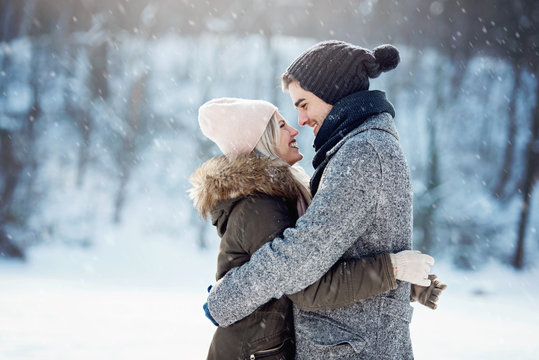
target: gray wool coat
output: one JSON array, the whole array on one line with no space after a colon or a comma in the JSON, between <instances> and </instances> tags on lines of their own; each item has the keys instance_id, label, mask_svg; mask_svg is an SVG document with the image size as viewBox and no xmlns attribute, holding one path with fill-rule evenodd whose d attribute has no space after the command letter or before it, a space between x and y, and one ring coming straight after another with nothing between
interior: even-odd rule
<instances>
[{"instance_id":1,"label":"gray wool coat","mask_svg":"<svg viewBox=\"0 0 539 360\"><path fill-rule=\"evenodd\" d=\"M410 174L391 115L383 113L370 118L348 135L327 154L329 161L323 173L318 191L306 213L296 222L296 227L287 229L282 236L263 246L253 254L248 263L231 270L213 287L208 298L209 311L221 326L227 326L243 318L271 299L300 291L323 276L339 258L349 259L387 252L396 252L411 248L412 228L412 192ZM413 310L409 303L410 287L408 283L398 282L397 289L358 302L353 305L334 309L309 311L294 307L297 359L413 359L409 328Z\"/></svg>"}]
</instances>

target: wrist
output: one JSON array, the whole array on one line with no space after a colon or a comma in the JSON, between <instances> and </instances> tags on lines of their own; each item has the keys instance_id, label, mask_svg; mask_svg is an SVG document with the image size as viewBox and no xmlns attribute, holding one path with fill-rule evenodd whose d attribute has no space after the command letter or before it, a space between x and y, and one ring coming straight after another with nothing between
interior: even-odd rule
<instances>
[{"instance_id":1,"label":"wrist","mask_svg":"<svg viewBox=\"0 0 539 360\"><path fill-rule=\"evenodd\" d=\"M398 270L397 258L395 254L390 253L389 255L390 257L391 265L395 279L396 278L397 280Z\"/></svg>"}]
</instances>

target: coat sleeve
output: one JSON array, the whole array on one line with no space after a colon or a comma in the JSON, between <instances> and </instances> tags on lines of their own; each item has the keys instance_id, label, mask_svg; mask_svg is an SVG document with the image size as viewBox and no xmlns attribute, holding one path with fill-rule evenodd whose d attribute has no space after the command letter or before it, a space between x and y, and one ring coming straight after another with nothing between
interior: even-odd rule
<instances>
[{"instance_id":1,"label":"coat sleeve","mask_svg":"<svg viewBox=\"0 0 539 360\"><path fill-rule=\"evenodd\" d=\"M371 257L367 257L359 259L341 260L331 267L331 269L320 279L298 293L287 295L296 305L305 310L315 310L326 309L351 305L359 301L397 288L397 284L394 275L389 254L385 253Z\"/></svg>"},{"instance_id":2,"label":"coat sleeve","mask_svg":"<svg viewBox=\"0 0 539 360\"><path fill-rule=\"evenodd\" d=\"M395 289L397 285L393 272L390 258L388 254L380 254L375 256L358 259L341 260L331 267L329 271L318 280L306 288L299 292L288 296L295 304L306 310L311 310L340 307L350 305L358 301ZM236 235L241 237L242 247L251 255L265 243L277 236L281 236L286 228L294 226L287 207L283 202L275 198L258 196L243 201L234 212L230 220L237 224L236 229L243 229Z\"/></svg>"},{"instance_id":3,"label":"coat sleeve","mask_svg":"<svg viewBox=\"0 0 539 360\"><path fill-rule=\"evenodd\" d=\"M245 317L272 298L278 298L285 294L293 294L304 289L322 277L356 241L369 231L375 217L379 194L378 189L382 185L381 162L375 148L366 138L355 141L350 140L345 143L328 164L322 177L318 191L307 211L296 223L296 227L285 230L283 236L265 244L251 256L250 261L241 266L231 270L215 284L208 297L208 305L211 314L221 326L227 326Z\"/></svg>"}]
</instances>

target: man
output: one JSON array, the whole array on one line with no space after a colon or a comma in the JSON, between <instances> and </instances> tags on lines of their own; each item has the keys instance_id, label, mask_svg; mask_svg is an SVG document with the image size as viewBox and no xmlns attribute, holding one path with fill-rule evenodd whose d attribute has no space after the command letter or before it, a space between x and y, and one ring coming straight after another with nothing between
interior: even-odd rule
<instances>
[{"instance_id":1,"label":"man","mask_svg":"<svg viewBox=\"0 0 539 360\"><path fill-rule=\"evenodd\" d=\"M220 326L227 326L241 319L272 298L298 292L317 280L338 260L364 257L384 252L393 253L411 248L412 228L412 192L409 170L398 140L398 136L393 120L394 110L382 91L369 91L369 80L396 67L399 61L398 49L388 45L382 46L370 51L341 41L328 41L317 44L300 55L289 67L282 78L283 89L289 91L293 103L299 112L299 124L311 126L315 136L314 145L316 152L313 161L315 171L311 181L312 203L305 214L297 222L295 228L287 229L283 236L263 246L243 266L230 270L213 288L208 298L208 310ZM396 289L343 308L307 311L295 306L294 313L297 359L413 359L409 330L413 309L409 304L410 285L400 281ZM431 284L426 274L422 285ZM403 269L397 267L396 274Z\"/></svg>"}]
</instances>

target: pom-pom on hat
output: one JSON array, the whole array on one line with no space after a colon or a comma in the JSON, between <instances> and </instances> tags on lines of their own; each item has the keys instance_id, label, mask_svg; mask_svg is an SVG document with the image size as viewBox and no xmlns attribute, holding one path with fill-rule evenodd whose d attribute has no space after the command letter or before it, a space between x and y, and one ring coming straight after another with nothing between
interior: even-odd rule
<instances>
[{"instance_id":1,"label":"pom-pom on hat","mask_svg":"<svg viewBox=\"0 0 539 360\"><path fill-rule=\"evenodd\" d=\"M253 150L263 134L269 121L275 112L278 111L277 107L267 101L236 98L219 98L208 101L199 108L198 119L200 127L204 135L217 144L221 151L229 158L233 158L239 155L248 154Z\"/></svg>"},{"instance_id":2,"label":"pom-pom on hat","mask_svg":"<svg viewBox=\"0 0 539 360\"><path fill-rule=\"evenodd\" d=\"M377 78L381 73L394 69L398 64L400 59L398 50L393 46L388 44L379 46L371 51L343 41L332 40L320 42L316 44L297 57L288 68L283 76L290 75L299 82L302 88L313 93L327 103L333 105L341 99L353 93L369 89L369 78Z\"/></svg>"}]
</instances>

